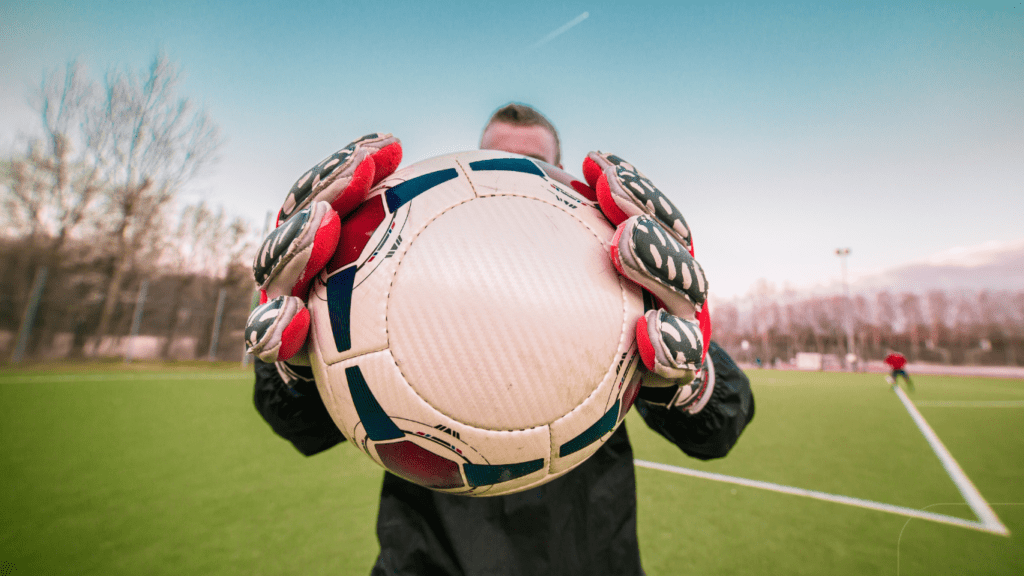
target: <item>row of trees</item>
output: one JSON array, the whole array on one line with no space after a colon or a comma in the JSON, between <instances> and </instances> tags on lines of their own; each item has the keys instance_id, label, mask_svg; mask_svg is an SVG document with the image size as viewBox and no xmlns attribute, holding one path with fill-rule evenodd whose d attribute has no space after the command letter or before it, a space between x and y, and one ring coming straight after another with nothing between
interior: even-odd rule
<instances>
[{"instance_id":1,"label":"row of trees","mask_svg":"<svg viewBox=\"0 0 1024 576\"><path fill-rule=\"evenodd\" d=\"M739 354L743 341L748 342L746 356L769 362L777 358L787 361L802 351L845 356L850 338L860 359L882 359L889 348L901 351L912 361L954 364L1024 365L1024 291L997 291L957 292L941 290L895 293L887 291L851 296L811 296L773 290L767 283L759 283L745 299L716 304L712 309L715 340Z\"/></svg>"},{"instance_id":2,"label":"row of trees","mask_svg":"<svg viewBox=\"0 0 1024 576\"><path fill-rule=\"evenodd\" d=\"M0 162L0 214L5 232L0 237L0 257L5 272L0 279L4 297L0 302L0 344L9 354L20 343L27 356L52 354L54 347L65 348L71 356L100 355L129 330L143 285L149 295L140 314L141 330L166 335L162 355L170 356L172 344L189 332L209 334L215 311L198 312L217 303L221 289L230 294L227 314L242 315L242 327L252 291L251 275L244 263L251 260L257 239L250 225L202 202L179 209L178 196L215 160L222 141L218 127L204 110L196 109L188 98L178 97L179 70L165 55L158 55L145 71L110 71L101 82L91 79L79 62L69 63L65 69L49 74L31 96L40 121L37 135L24 138L13 153ZM30 329L31 339L18 339Z\"/></svg>"},{"instance_id":3,"label":"row of trees","mask_svg":"<svg viewBox=\"0 0 1024 576\"><path fill-rule=\"evenodd\" d=\"M82 66L74 62L47 76L33 94L40 132L23 140L21 149L0 161L0 264L5 274L0 275L0 352L6 357L125 355L126 336L137 332L158 343L153 355L164 358L199 357L212 348L213 356L238 359L241 352L241 331L251 303L252 283L249 265L260 236L247 223L201 203L174 210L176 197L214 160L223 140L210 116L176 94L180 71L164 56L159 54L145 71L110 71L101 82L90 79ZM788 360L801 350L844 356L849 338L861 359L879 359L889 347L904 351L912 361L1017 365L1024 361L1024 292L928 293L880 293L849 298L779 292L763 281L745 299L712 305L716 340L745 359Z\"/></svg>"}]
</instances>

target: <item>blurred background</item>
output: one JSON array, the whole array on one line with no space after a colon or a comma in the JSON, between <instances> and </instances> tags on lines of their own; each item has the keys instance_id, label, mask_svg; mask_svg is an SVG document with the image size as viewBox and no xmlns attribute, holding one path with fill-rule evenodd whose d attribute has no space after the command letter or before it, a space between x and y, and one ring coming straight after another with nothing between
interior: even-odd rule
<instances>
[{"instance_id":1,"label":"blurred background","mask_svg":"<svg viewBox=\"0 0 1024 576\"><path fill-rule=\"evenodd\" d=\"M612 150L638 165L681 207L693 230L698 258L710 277L716 339L743 362L790 367L805 352L816 365L864 369L896 347L915 363L1020 366L1024 358L1024 12L1021 1L925 2L724 2L554 3L410 2L5 2L0 8L0 360L9 361L84 358L243 360L242 329L253 299L251 259L286 191L305 169L365 132L392 132L404 140L406 165L434 155L475 148L490 112L511 100L536 106L560 129L565 168L577 173L587 150Z\"/></svg>"}]
</instances>

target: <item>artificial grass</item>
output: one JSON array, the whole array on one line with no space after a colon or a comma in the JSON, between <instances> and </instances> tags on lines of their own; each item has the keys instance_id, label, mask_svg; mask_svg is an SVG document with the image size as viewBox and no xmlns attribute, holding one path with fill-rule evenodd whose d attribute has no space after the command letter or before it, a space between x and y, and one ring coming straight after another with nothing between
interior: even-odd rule
<instances>
[{"instance_id":1,"label":"artificial grass","mask_svg":"<svg viewBox=\"0 0 1024 576\"><path fill-rule=\"evenodd\" d=\"M351 446L344 445L307 459L270 431L251 406L251 372L232 367L93 366L68 370L38 369L0 372L0 511L0 562L21 574L367 574L377 553L374 527L382 471ZM1024 408L984 409L921 407L921 411L1010 531L1009 538L897 515L641 468L637 469L641 549L647 574L898 574L914 574L1024 574ZM879 375L761 371L751 371L758 413L728 458L706 462L688 458L631 414L627 422L637 458L974 519L973 515L906 412ZM914 400L1016 400L1024 398L1024 381L918 375Z\"/></svg>"},{"instance_id":2,"label":"artificial grass","mask_svg":"<svg viewBox=\"0 0 1024 576\"><path fill-rule=\"evenodd\" d=\"M1024 505L1003 503L1024 503L1024 409L920 408L924 416L1012 534L1009 538L882 512L645 469L637 469L640 504L639 532L645 567L650 574L686 573L688 565L706 574L1024 574ZM706 462L687 458L644 426L634 413L628 420L637 458L751 479L848 496L975 520L974 515L882 375L758 370L749 372L757 404L757 415L730 454L724 459ZM912 399L947 400L1012 400L1024 397L1024 382L978 378L918 376Z\"/></svg>"},{"instance_id":3,"label":"artificial grass","mask_svg":"<svg viewBox=\"0 0 1024 576\"><path fill-rule=\"evenodd\" d=\"M180 372L112 374L108 380L82 378L14 383L0 377L0 427L4 440L0 466L7 471L0 483L0 503L8 520L0 531L0 556L25 574L367 574L377 551L373 529L381 471L370 461L347 446L307 459L270 431L251 405L251 373L222 371L213 373Z\"/></svg>"}]
</instances>

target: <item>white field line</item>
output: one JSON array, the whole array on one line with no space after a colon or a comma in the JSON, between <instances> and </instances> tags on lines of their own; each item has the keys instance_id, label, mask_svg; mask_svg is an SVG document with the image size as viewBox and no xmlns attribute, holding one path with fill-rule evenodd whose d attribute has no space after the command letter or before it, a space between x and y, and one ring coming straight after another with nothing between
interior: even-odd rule
<instances>
[{"instance_id":1,"label":"white field line","mask_svg":"<svg viewBox=\"0 0 1024 576\"><path fill-rule=\"evenodd\" d=\"M717 481L842 504L967 528L1008 537L1011 533L1001 522L973 484L901 388L897 387L895 392L935 453L971 509L981 521L972 521L946 515L873 501L755 480L742 478L641 460L633 460L636 466L710 480Z\"/></svg>"},{"instance_id":2,"label":"white field line","mask_svg":"<svg viewBox=\"0 0 1024 576\"><path fill-rule=\"evenodd\" d=\"M1001 401L920 401L913 403L918 407L949 408L1024 408L1024 400L1003 400Z\"/></svg>"},{"instance_id":3,"label":"white field line","mask_svg":"<svg viewBox=\"0 0 1024 576\"><path fill-rule=\"evenodd\" d=\"M908 519L901 530L897 542L897 546L896 550L897 554L897 576L900 574L900 549L902 536L907 526L908 526L912 519ZM965 503L936 503L925 507L924 510L936 506L950 505L959 506L969 506ZM1015 506L1024 505L1024 503L991 503L991 505L998 506Z\"/></svg>"},{"instance_id":4,"label":"white field line","mask_svg":"<svg viewBox=\"0 0 1024 576\"><path fill-rule=\"evenodd\" d=\"M748 479L640 460L633 460L636 466L705 479L811 498L973 529L1009 537L1009 532L933 431L901 388L897 387L895 391L972 510L982 522L970 521L955 517L872 501L761 481ZM169 374L165 373L148 374L144 373L98 374L28 375L10 377L0 376L0 384L17 384L47 382L77 382L111 380L164 380L235 379L248 378L252 374L194 373ZM979 404L997 404L999 408L1005 403L1021 404L1017 401L994 401L990 402L962 402L957 404L970 404L972 408ZM952 403L938 401L931 404L920 404L948 406Z\"/></svg>"},{"instance_id":5,"label":"white field line","mask_svg":"<svg viewBox=\"0 0 1024 576\"><path fill-rule=\"evenodd\" d=\"M896 386L895 392L930 445L951 478L972 510L990 532L1008 536L1010 531L1003 525L994 512L923 417L900 386Z\"/></svg>"},{"instance_id":6,"label":"white field line","mask_svg":"<svg viewBox=\"0 0 1024 576\"><path fill-rule=\"evenodd\" d=\"M795 487L725 475L641 460L633 460L636 466L710 480L722 482L836 503L884 512L982 531L1008 536L1008 532L1001 532L981 522L973 521L946 515L878 502Z\"/></svg>"}]
</instances>

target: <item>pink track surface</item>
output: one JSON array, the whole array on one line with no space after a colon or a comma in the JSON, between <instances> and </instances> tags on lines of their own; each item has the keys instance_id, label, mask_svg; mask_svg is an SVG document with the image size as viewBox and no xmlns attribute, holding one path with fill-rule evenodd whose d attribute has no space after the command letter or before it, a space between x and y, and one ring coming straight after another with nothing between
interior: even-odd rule
<instances>
[{"instance_id":1,"label":"pink track surface","mask_svg":"<svg viewBox=\"0 0 1024 576\"><path fill-rule=\"evenodd\" d=\"M996 378L1024 379L1024 367L1016 366L976 366L965 365L961 366L918 363L908 363L904 368L912 378L916 375L920 374L991 377ZM869 361L861 371L875 373L886 373L891 370L880 361ZM740 361L739 366L746 371L758 370L756 365ZM784 364L779 366L779 369L796 370L795 366Z\"/></svg>"}]
</instances>

